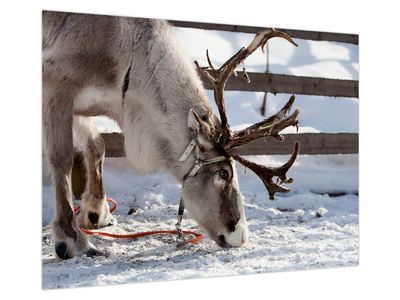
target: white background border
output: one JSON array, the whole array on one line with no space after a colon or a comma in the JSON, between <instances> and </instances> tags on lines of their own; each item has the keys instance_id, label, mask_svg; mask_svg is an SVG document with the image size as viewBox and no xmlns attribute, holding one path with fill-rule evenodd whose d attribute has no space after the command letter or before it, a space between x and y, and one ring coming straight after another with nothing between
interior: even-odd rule
<instances>
[{"instance_id":1,"label":"white background border","mask_svg":"<svg viewBox=\"0 0 400 300\"><path fill-rule=\"evenodd\" d=\"M397 15L398 9L388 1L373 1L371 5L364 1L258 1L190 1L186 0L144 1L79 1L15 1L1 4L1 44L0 48L1 100L1 118L2 140L0 149L2 216L2 228L8 227L7 231L2 233L0 263L2 299L19 297L45 299L80 299L84 297L95 299L142 298L181 299L233 298L260 299L345 299L367 297L385 299L399 298L399 266L399 207L398 176L399 161L396 157L395 139L399 136L396 114L398 108L397 73L400 50L396 28L400 28ZM191 280L53 291L41 291L41 170L41 9L47 9L143 17L151 17L298 29L354 33L360 34L360 67L361 150L360 160L361 258L359 267ZM13 205L12 213L6 211L8 205Z\"/></svg>"}]
</instances>

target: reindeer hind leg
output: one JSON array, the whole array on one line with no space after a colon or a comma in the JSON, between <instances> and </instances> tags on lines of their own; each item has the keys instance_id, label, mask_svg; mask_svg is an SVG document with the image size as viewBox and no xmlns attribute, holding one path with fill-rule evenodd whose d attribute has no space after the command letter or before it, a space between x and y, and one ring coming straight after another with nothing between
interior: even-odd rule
<instances>
[{"instance_id":1,"label":"reindeer hind leg","mask_svg":"<svg viewBox=\"0 0 400 300\"><path fill-rule=\"evenodd\" d=\"M116 219L111 215L110 211L103 188L102 178L103 174L103 165L105 153L105 149L104 142L94 123L89 118L81 116L74 116L73 123L73 131L75 147L83 152L86 168L87 178L85 191L82 195L81 200L81 208L78 217L78 222L80 226L89 229L97 228L117 224Z\"/></svg>"}]
</instances>

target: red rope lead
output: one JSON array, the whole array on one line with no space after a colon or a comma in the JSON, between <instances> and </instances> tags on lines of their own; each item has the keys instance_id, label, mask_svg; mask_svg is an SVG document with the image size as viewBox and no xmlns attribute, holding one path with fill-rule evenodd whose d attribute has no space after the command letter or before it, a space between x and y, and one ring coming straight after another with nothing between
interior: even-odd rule
<instances>
[{"instance_id":1,"label":"red rope lead","mask_svg":"<svg viewBox=\"0 0 400 300\"><path fill-rule=\"evenodd\" d=\"M130 234L116 234L104 232L97 231L93 231L81 228L81 231L89 235L96 235L113 238L124 239L133 239L141 237L150 235L163 234L178 234L178 230L164 230L141 232ZM188 240L183 241L181 245L181 246L185 245L189 243L196 244L200 242L204 237L203 235L192 231L187 231L183 230L182 233L195 236L195 238Z\"/></svg>"},{"instance_id":2,"label":"red rope lead","mask_svg":"<svg viewBox=\"0 0 400 300\"><path fill-rule=\"evenodd\" d=\"M178 234L178 230L159 230L153 231L141 232L130 234L116 234L99 231L94 231L81 228L81 231L89 235L95 235L113 238L122 239L133 239L141 237L150 235L163 234ZM191 231L187 231L183 230L182 234L192 235L195 237L192 239L186 240L181 243L180 246L183 246L189 243L196 244L205 238L202 234ZM107 198L107 201L113 205L110 209L110 213L114 212L117 208L117 202L111 198ZM74 214L80 210L80 206L76 206L74 209Z\"/></svg>"},{"instance_id":3,"label":"red rope lead","mask_svg":"<svg viewBox=\"0 0 400 300\"><path fill-rule=\"evenodd\" d=\"M114 212L116 210L118 205L116 201L115 200L111 198L107 198L107 202L112 204L112 207L110 209L110 213ZM73 212L76 213L80 210L80 205L78 205L73 208Z\"/></svg>"}]
</instances>

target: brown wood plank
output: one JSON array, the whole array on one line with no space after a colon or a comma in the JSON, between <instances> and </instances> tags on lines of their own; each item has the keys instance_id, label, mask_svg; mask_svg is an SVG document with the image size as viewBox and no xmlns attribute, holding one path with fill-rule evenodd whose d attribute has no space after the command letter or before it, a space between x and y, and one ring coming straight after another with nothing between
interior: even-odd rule
<instances>
[{"instance_id":1,"label":"brown wood plank","mask_svg":"<svg viewBox=\"0 0 400 300\"><path fill-rule=\"evenodd\" d=\"M292 37L302 39L320 41L327 41L340 42L354 44L358 45L359 41L359 36L355 34L326 32L299 30L286 29L282 28L275 28L287 33ZM194 28L211 30L215 30L237 32L252 33L256 33L260 31L265 30L266 27L245 26L239 25L219 24L215 23L211 23L193 22L187 21L169 20L173 25L179 27Z\"/></svg>"},{"instance_id":2,"label":"brown wood plank","mask_svg":"<svg viewBox=\"0 0 400 300\"><path fill-rule=\"evenodd\" d=\"M354 80L326 79L328 78L311 77L287 75L267 73L256 73L248 72L251 82L247 83L242 76L242 72L238 72L238 76L230 78L226 85L225 90L248 91L270 92L275 94L280 93L314 95L338 97L353 97L358 98L358 81ZM199 73L206 89L213 90L213 84L203 75Z\"/></svg>"},{"instance_id":3,"label":"brown wood plank","mask_svg":"<svg viewBox=\"0 0 400 300\"><path fill-rule=\"evenodd\" d=\"M303 133L299 134L284 134L285 139L282 143L272 138L262 139L256 140L240 149L239 153L245 155L267 155L290 154L293 149L293 145L294 141L300 141L301 145L300 150L300 154L342 154L358 153L358 133ZM106 157L121 157L125 156L123 143L124 141L123 135L119 133L103 133L102 136L104 138L106 146Z\"/></svg>"},{"instance_id":4,"label":"brown wood plank","mask_svg":"<svg viewBox=\"0 0 400 300\"><path fill-rule=\"evenodd\" d=\"M286 134L282 136L286 137L282 143L273 138L269 137L266 139L258 139L240 149L240 154L247 155L263 155L267 154L271 155L288 154L292 153L293 149L293 142L298 141L301 143L300 148L300 154L347 154L358 153L358 133L303 133L299 134Z\"/></svg>"},{"instance_id":5,"label":"brown wood plank","mask_svg":"<svg viewBox=\"0 0 400 300\"><path fill-rule=\"evenodd\" d=\"M119 133L103 133L101 134L104 140L106 148L106 151L105 156L108 157L121 157L125 156L124 145L124 138L123 134Z\"/></svg>"}]
</instances>

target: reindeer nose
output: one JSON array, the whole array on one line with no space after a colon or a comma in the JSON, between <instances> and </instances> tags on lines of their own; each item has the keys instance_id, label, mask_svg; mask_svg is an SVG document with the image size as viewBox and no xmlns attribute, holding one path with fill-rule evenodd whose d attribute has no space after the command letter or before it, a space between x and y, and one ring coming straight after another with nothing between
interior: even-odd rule
<instances>
[{"instance_id":1,"label":"reindeer nose","mask_svg":"<svg viewBox=\"0 0 400 300\"><path fill-rule=\"evenodd\" d=\"M227 245L225 238L225 236L223 235L219 235L218 238L218 242L217 242L219 246L224 247L228 246Z\"/></svg>"},{"instance_id":2,"label":"reindeer nose","mask_svg":"<svg viewBox=\"0 0 400 300\"><path fill-rule=\"evenodd\" d=\"M233 229L228 232L223 236L225 244L231 246L235 247L239 247L243 245L247 242L248 238L248 231L247 224L242 222L239 222ZM221 234L219 237L220 241L221 239Z\"/></svg>"},{"instance_id":3,"label":"reindeer nose","mask_svg":"<svg viewBox=\"0 0 400 300\"><path fill-rule=\"evenodd\" d=\"M227 228L228 232L234 232L236 227L236 225L237 221L236 223L233 221L229 221L227 224Z\"/></svg>"}]
</instances>

